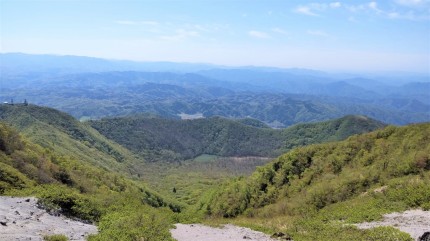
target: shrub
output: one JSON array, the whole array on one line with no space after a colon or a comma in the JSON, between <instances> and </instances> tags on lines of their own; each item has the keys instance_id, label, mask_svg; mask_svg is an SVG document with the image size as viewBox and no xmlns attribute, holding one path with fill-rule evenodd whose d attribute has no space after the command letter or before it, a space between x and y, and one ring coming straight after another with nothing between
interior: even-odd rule
<instances>
[{"instance_id":1,"label":"shrub","mask_svg":"<svg viewBox=\"0 0 430 241\"><path fill-rule=\"evenodd\" d=\"M99 224L99 234L90 236L88 240L93 241L116 240L129 241L140 240L151 241L168 241L173 240L168 228L172 228L171 224L171 220L168 215L167 215L161 211L146 207L130 207L126 210L122 210L117 212L112 212L102 217Z\"/></svg>"},{"instance_id":2,"label":"shrub","mask_svg":"<svg viewBox=\"0 0 430 241\"><path fill-rule=\"evenodd\" d=\"M94 201L78 193L72 189L67 188L63 186L51 185L45 185L45 187L38 196L41 198L38 200L38 204L52 213L61 213L67 216L77 218L88 221L97 221L100 217L102 213L101 209L97 205Z\"/></svg>"},{"instance_id":3,"label":"shrub","mask_svg":"<svg viewBox=\"0 0 430 241\"><path fill-rule=\"evenodd\" d=\"M70 240L64 235L60 234L56 234L52 235L45 235L43 238L44 241L66 241Z\"/></svg>"}]
</instances>

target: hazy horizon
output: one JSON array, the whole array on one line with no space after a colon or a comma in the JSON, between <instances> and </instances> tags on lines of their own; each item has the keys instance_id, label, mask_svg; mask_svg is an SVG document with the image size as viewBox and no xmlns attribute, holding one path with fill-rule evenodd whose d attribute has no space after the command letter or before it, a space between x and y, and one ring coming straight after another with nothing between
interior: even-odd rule
<instances>
[{"instance_id":1,"label":"hazy horizon","mask_svg":"<svg viewBox=\"0 0 430 241\"><path fill-rule=\"evenodd\" d=\"M115 62L124 62L143 63L141 64L150 63L163 63L195 65L204 65L213 66L213 68L238 69L257 68L278 70L293 70L314 71L329 74L341 74L357 76L383 76L385 77L394 76L398 77L414 75L430 75L430 69L426 72L394 70L357 71L351 70L328 70L312 68L307 68L295 66L281 67L277 66L259 65L227 65L204 62L167 61L161 60L138 60L115 58L106 58L94 56L77 55L69 54L58 54L44 53L36 54L20 52L0 52L0 54L18 54L40 56L68 57L91 58ZM194 72L192 71L184 71L187 72Z\"/></svg>"},{"instance_id":2,"label":"hazy horizon","mask_svg":"<svg viewBox=\"0 0 430 241\"><path fill-rule=\"evenodd\" d=\"M270 67L312 69L330 72L376 73L387 72L430 73L430 1L426 0L354 1L201 1L76 1L17 1L1 0L0 5L1 18L0 29L0 53L18 52L22 53L84 56L116 60L124 60L152 62L165 62L202 63L227 66L265 66Z\"/></svg>"}]
</instances>

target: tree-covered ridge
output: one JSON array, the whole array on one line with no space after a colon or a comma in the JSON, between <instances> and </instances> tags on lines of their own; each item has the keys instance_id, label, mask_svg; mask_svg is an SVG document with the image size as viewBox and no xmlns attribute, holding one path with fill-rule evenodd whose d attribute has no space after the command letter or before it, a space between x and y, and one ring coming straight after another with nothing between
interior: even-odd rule
<instances>
[{"instance_id":1,"label":"tree-covered ridge","mask_svg":"<svg viewBox=\"0 0 430 241\"><path fill-rule=\"evenodd\" d=\"M258 169L248 178L242 178L229 182L206 195L198 206L200 211L212 216L231 217L241 216L250 223L264 223L274 229L287 232L294 236L294 240L329 240L335 238L339 240L363 239L362 231L348 228L344 223L376 220L384 213L419 207L430 210L430 122L402 127L390 126L375 132L350 137L345 141L314 145L294 149L268 164ZM285 222L283 225L276 222Z\"/></svg>"},{"instance_id":2,"label":"tree-covered ridge","mask_svg":"<svg viewBox=\"0 0 430 241\"><path fill-rule=\"evenodd\" d=\"M361 116L349 116L331 121L298 125L285 129L275 129L254 127L248 124L248 120L235 121L219 117L206 118L191 120L180 120L151 117L134 116L130 117L107 118L97 121L90 121L91 126L107 137L129 149L144 156L146 160L181 160L193 158L203 154L222 156L257 156L274 157L293 147L328 141L341 140L351 135L367 132L383 127L383 123ZM259 124L251 120L254 125Z\"/></svg>"},{"instance_id":3,"label":"tree-covered ridge","mask_svg":"<svg viewBox=\"0 0 430 241\"><path fill-rule=\"evenodd\" d=\"M29 139L34 142L59 154L68 156L91 163L110 170L120 171L124 173L133 174L137 173L139 168L138 163L133 157L131 153L126 149L108 139L86 124L78 121L71 116L65 113L51 108L32 105L27 106L23 105L0 105L0 121L4 121L18 130Z\"/></svg>"}]
</instances>

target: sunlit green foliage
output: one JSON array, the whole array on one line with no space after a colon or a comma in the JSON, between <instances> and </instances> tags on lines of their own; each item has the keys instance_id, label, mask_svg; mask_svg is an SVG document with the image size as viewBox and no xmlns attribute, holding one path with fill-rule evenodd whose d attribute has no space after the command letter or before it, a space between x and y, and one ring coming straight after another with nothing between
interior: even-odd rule
<instances>
[{"instance_id":1,"label":"sunlit green foliage","mask_svg":"<svg viewBox=\"0 0 430 241\"><path fill-rule=\"evenodd\" d=\"M284 231L297 240L411 240L408 236L393 228L380 228L369 230L360 230L349 224L364 221L378 220L385 213L419 207L430 210L430 124L420 124L403 127L390 126L373 133L349 137L346 141L307 146L294 149L266 165L258 168L250 177L238 177L250 173L254 167L266 163L268 159L249 157L219 157L245 150L262 151L267 154L313 143L339 140L356 133L366 132L381 127L381 123L358 116L350 116L337 120L315 124L303 124L283 130L257 128L221 118L193 121L180 121L135 117L103 120L96 123L101 123L121 141L135 141L149 145L144 154L180 161L186 157L197 157L193 160L174 162L155 162L143 164L129 151L103 136L87 123L80 123L68 116L47 108L31 106L7 106L0 114L0 118L22 131L23 137L7 125L0 122L0 195L37 195L40 204L52 212L58 212L98 224L100 233L89 240L171 240L169 230L174 222L197 222L204 216L217 219L229 218L229 222L252 227L267 232ZM168 132L183 142L177 146L172 142L161 142ZM275 151L269 138L288 136ZM137 177L159 190L161 195L137 181ZM193 206L181 205L165 197L170 197ZM215 186L220 187L207 191L201 199L203 191ZM199 139L202 133L212 136ZM201 149L206 141L209 149ZM184 132L175 132L170 125ZM143 132L139 132L140 125L144 126ZM190 145L194 147L182 153ZM222 184L231 177L235 178Z\"/></svg>"},{"instance_id":2,"label":"sunlit green foliage","mask_svg":"<svg viewBox=\"0 0 430 241\"><path fill-rule=\"evenodd\" d=\"M191 160L174 163L154 162L146 164L147 172L141 177L153 190L157 190L165 196L169 196L177 200L186 204L195 204L201 197L202 193L212 187L217 186L233 177L242 176L248 176L254 171L256 166L260 166L265 164L271 160L270 158L246 157L218 157L205 155L205 156L196 158L195 160ZM175 186L176 192L171 192Z\"/></svg>"},{"instance_id":3,"label":"sunlit green foliage","mask_svg":"<svg viewBox=\"0 0 430 241\"><path fill-rule=\"evenodd\" d=\"M106 215L100 220L99 227L100 234L89 238L90 241L107 240L137 240L160 241L168 241L172 239L168 228L173 228L173 225L169 226L169 223L173 223L172 217L171 213L165 210L155 210L147 207L145 210L138 210L139 207L135 206L129 206L125 209L110 213Z\"/></svg>"},{"instance_id":4,"label":"sunlit green foliage","mask_svg":"<svg viewBox=\"0 0 430 241\"><path fill-rule=\"evenodd\" d=\"M286 129L274 129L251 126L241 121L235 121L219 117L191 120L179 120L140 116L132 117L108 118L97 121L90 121L91 126L107 137L135 152L145 157L146 160L178 161L188 159L192 159L204 154L223 156L254 156L275 157L294 147L330 141L342 140L351 135L367 132L383 127L383 123L361 116L350 116L326 122L297 125Z\"/></svg>"},{"instance_id":5,"label":"sunlit green foliage","mask_svg":"<svg viewBox=\"0 0 430 241\"><path fill-rule=\"evenodd\" d=\"M173 222L174 212L181 212L182 206L167 200L141 184L119 175L67 156L59 156L55 153L29 141L22 137L15 131L0 121L0 143L3 143L0 152L0 190L2 195L25 196L35 196L39 198L39 204L52 213L59 213L76 218L93 222L99 222L101 227L110 227L107 229L103 228L98 236L92 237L96 240L105 240L112 233L117 233L118 240L136 240L136 237L143 237L147 240L166 240L170 235L168 231ZM122 215L125 219L131 210L135 210L133 215L129 215L132 221L133 218L145 220L145 226L139 221L127 223L128 230L114 223L118 220L109 220L116 215Z\"/></svg>"},{"instance_id":6,"label":"sunlit green foliage","mask_svg":"<svg viewBox=\"0 0 430 241\"><path fill-rule=\"evenodd\" d=\"M49 108L31 105L26 106L22 105L0 105L0 120L7 123L17 129L31 141L59 155L66 156L81 160L112 171L130 174L135 174L139 172L140 168L139 163L128 150L108 139L89 126L76 120L68 114Z\"/></svg>"},{"instance_id":7,"label":"sunlit green foliage","mask_svg":"<svg viewBox=\"0 0 430 241\"><path fill-rule=\"evenodd\" d=\"M314 240L318 235L327 234L323 240L329 240L334 238L333 234L341 232L344 236L335 240L361 240L360 236L364 232L368 240L378 240L377 231L359 231L354 228L348 229L340 224L377 220L385 213L421 207L427 210L430 206L430 134L430 124L417 124L404 127L390 127L368 134L350 137L346 141L309 146L295 149L259 169L251 177L234 180L208 193L197 206L200 211L212 216L233 217L240 215L255 220L272 220L288 218L299 221L291 223L288 227L272 223L274 229L281 229L294 236L294 240ZM390 229L380 229L387 233L391 233L401 240L406 240Z\"/></svg>"}]
</instances>

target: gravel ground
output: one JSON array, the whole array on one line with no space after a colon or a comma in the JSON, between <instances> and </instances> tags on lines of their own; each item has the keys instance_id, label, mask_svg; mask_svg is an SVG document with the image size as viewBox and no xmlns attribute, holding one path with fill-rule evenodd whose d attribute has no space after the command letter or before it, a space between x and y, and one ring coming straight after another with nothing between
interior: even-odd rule
<instances>
[{"instance_id":1,"label":"gravel ground","mask_svg":"<svg viewBox=\"0 0 430 241\"><path fill-rule=\"evenodd\" d=\"M430 232L430 211L414 210L410 210L400 213L393 213L384 215L384 219L382 221L372 222L368 222L356 224L358 228L364 229L376 227L381 226L391 226L396 228L411 235L411 236L415 241L422 235L426 232Z\"/></svg>"},{"instance_id":2,"label":"gravel ground","mask_svg":"<svg viewBox=\"0 0 430 241\"><path fill-rule=\"evenodd\" d=\"M37 199L33 198L21 198L0 196L0 241L23 240L30 240L35 241L43 240L43 235L61 234L66 235L71 240L84 240L90 234L97 233L97 226L87 224L69 219L62 216L54 216L49 214L44 210L37 207Z\"/></svg>"},{"instance_id":3,"label":"gravel ground","mask_svg":"<svg viewBox=\"0 0 430 241\"><path fill-rule=\"evenodd\" d=\"M226 225L222 228L217 228L206 226L199 224L176 224L176 229L172 229L171 231L173 238L179 241L242 241L247 240L270 241L277 241L277 239L272 239L267 235L261 232L256 231L246 228L235 226L230 224Z\"/></svg>"}]
</instances>

